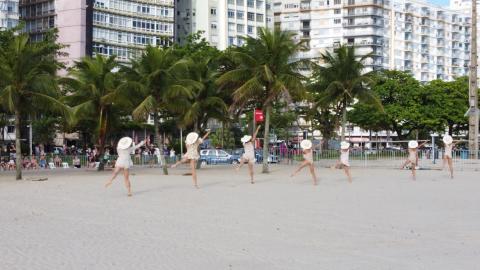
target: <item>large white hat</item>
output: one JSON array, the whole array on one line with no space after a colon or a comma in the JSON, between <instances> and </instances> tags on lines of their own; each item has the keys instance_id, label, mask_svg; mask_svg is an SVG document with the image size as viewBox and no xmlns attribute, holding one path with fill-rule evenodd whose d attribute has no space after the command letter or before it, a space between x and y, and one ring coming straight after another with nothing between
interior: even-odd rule
<instances>
[{"instance_id":1,"label":"large white hat","mask_svg":"<svg viewBox=\"0 0 480 270\"><path fill-rule=\"evenodd\" d=\"M120 139L117 146L118 149L122 149L123 150L129 148L132 144L133 141L132 138L128 137L124 137Z\"/></svg>"},{"instance_id":2,"label":"large white hat","mask_svg":"<svg viewBox=\"0 0 480 270\"><path fill-rule=\"evenodd\" d=\"M198 140L199 136L196 132L191 132L186 136L186 140L185 141L187 145L189 145L193 144Z\"/></svg>"},{"instance_id":3,"label":"large white hat","mask_svg":"<svg viewBox=\"0 0 480 270\"><path fill-rule=\"evenodd\" d=\"M302 140L300 144L301 148L304 149L311 149L312 147L312 142L310 140L304 139L306 140Z\"/></svg>"},{"instance_id":4,"label":"large white hat","mask_svg":"<svg viewBox=\"0 0 480 270\"><path fill-rule=\"evenodd\" d=\"M412 140L408 142L408 148L417 148L418 146L418 142L416 140Z\"/></svg>"},{"instance_id":5,"label":"large white hat","mask_svg":"<svg viewBox=\"0 0 480 270\"><path fill-rule=\"evenodd\" d=\"M446 144L451 144L453 142L453 138L449 135L447 134L443 136L443 142Z\"/></svg>"},{"instance_id":6,"label":"large white hat","mask_svg":"<svg viewBox=\"0 0 480 270\"><path fill-rule=\"evenodd\" d=\"M350 147L350 143L346 142L347 141L342 141L340 145L340 148L343 150L345 150L349 148Z\"/></svg>"},{"instance_id":7,"label":"large white hat","mask_svg":"<svg viewBox=\"0 0 480 270\"><path fill-rule=\"evenodd\" d=\"M250 141L252 138L253 137L249 135L245 135L241 138L241 142L244 143L246 143Z\"/></svg>"}]
</instances>

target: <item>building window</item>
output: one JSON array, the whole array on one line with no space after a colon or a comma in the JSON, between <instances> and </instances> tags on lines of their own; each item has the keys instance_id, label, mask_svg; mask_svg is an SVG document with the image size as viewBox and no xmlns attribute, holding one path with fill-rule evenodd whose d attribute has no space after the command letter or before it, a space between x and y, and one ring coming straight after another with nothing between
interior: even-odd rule
<instances>
[{"instance_id":1,"label":"building window","mask_svg":"<svg viewBox=\"0 0 480 270\"><path fill-rule=\"evenodd\" d=\"M216 15L216 9L215 8L211 8L211 15Z\"/></svg>"},{"instance_id":2,"label":"building window","mask_svg":"<svg viewBox=\"0 0 480 270\"><path fill-rule=\"evenodd\" d=\"M334 0L334 5L340 5L341 4L341 0Z\"/></svg>"},{"instance_id":3,"label":"building window","mask_svg":"<svg viewBox=\"0 0 480 270\"><path fill-rule=\"evenodd\" d=\"M247 19L250 21L255 21L255 14L251 12L248 12L247 15Z\"/></svg>"},{"instance_id":4,"label":"building window","mask_svg":"<svg viewBox=\"0 0 480 270\"><path fill-rule=\"evenodd\" d=\"M228 45L230 46L234 45L234 37L228 37Z\"/></svg>"},{"instance_id":5,"label":"building window","mask_svg":"<svg viewBox=\"0 0 480 270\"><path fill-rule=\"evenodd\" d=\"M15 131L15 127L13 126L7 126L7 133L14 133Z\"/></svg>"},{"instance_id":6,"label":"building window","mask_svg":"<svg viewBox=\"0 0 480 270\"><path fill-rule=\"evenodd\" d=\"M264 15L262 14L256 14L256 18L257 22L263 22L264 18Z\"/></svg>"},{"instance_id":7,"label":"building window","mask_svg":"<svg viewBox=\"0 0 480 270\"><path fill-rule=\"evenodd\" d=\"M239 33L243 34L244 32L244 25L242 24L238 24L237 27L237 33Z\"/></svg>"},{"instance_id":8,"label":"building window","mask_svg":"<svg viewBox=\"0 0 480 270\"><path fill-rule=\"evenodd\" d=\"M247 0L247 6L250 7L254 7L254 0Z\"/></svg>"},{"instance_id":9,"label":"building window","mask_svg":"<svg viewBox=\"0 0 480 270\"><path fill-rule=\"evenodd\" d=\"M228 30L233 32L234 30L235 32L235 24L233 23L229 23L228 26Z\"/></svg>"},{"instance_id":10,"label":"building window","mask_svg":"<svg viewBox=\"0 0 480 270\"><path fill-rule=\"evenodd\" d=\"M237 17L237 19L244 19L244 12L242 11L237 11L237 15L236 13Z\"/></svg>"},{"instance_id":11,"label":"building window","mask_svg":"<svg viewBox=\"0 0 480 270\"><path fill-rule=\"evenodd\" d=\"M341 9L334 9L334 14L340 14L341 13Z\"/></svg>"},{"instance_id":12,"label":"building window","mask_svg":"<svg viewBox=\"0 0 480 270\"><path fill-rule=\"evenodd\" d=\"M244 0L237 0L236 2L237 6L244 6Z\"/></svg>"},{"instance_id":13,"label":"building window","mask_svg":"<svg viewBox=\"0 0 480 270\"><path fill-rule=\"evenodd\" d=\"M341 19L334 19L334 24L340 24L341 23Z\"/></svg>"},{"instance_id":14,"label":"building window","mask_svg":"<svg viewBox=\"0 0 480 270\"><path fill-rule=\"evenodd\" d=\"M249 34L253 34L253 28L254 30L253 26L248 25L247 28L248 35Z\"/></svg>"},{"instance_id":15,"label":"building window","mask_svg":"<svg viewBox=\"0 0 480 270\"><path fill-rule=\"evenodd\" d=\"M211 25L211 29L217 29L217 25L212 23Z\"/></svg>"},{"instance_id":16,"label":"building window","mask_svg":"<svg viewBox=\"0 0 480 270\"><path fill-rule=\"evenodd\" d=\"M228 18L235 18L235 11L230 9L228 11Z\"/></svg>"}]
</instances>

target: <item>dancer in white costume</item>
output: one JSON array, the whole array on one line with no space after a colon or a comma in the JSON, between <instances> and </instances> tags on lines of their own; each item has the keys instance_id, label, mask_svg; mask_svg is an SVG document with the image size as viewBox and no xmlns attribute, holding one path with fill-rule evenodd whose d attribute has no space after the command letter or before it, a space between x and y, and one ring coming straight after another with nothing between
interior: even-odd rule
<instances>
[{"instance_id":1,"label":"dancer in white costume","mask_svg":"<svg viewBox=\"0 0 480 270\"><path fill-rule=\"evenodd\" d=\"M197 182L196 166L196 162L199 160L200 156L198 148L208 136L210 133L209 129L206 134L201 139L196 132L192 132L188 134L185 141L187 150L185 154L184 153L183 158L170 167L174 168L182 163L190 163L192 177L195 188L199 188Z\"/></svg>"},{"instance_id":2,"label":"dancer in white costume","mask_svg":"<svg viewBox=\"0 0 480 270\"><path fill-rule=\"evenodd\" d=\"M444 147L443 164L444 167L446 162L447 163L449 168L451 178L453 179L453 163L452 154L453 146L455 146L456 142L454 142L452 137L450 135L446 134L443 138Z\"/></svg>"},{"instance_id":3,"label":"dancer in white costume","mask_svg":"<svg viewBox=\"0 0 480 270\"><path fill-rule=\"evenodd\" d=\"M236 169L237 173L241 167L242 167L244 163L248 163L249 172L251 180L251 184L254 184L254 173L253 166L255 162L255 149L254 145L255 143L256 137L261 126L259 125L252 136L248 135L246 135L241 138L241 142L243 143L244 149L244 153L240 160L240 164Z\"/></svg>"},{"instance_id":4,"label":"dancer in white costume","mask_svg":"<svg viewBox=\"0 0 480 270\"><path fill-rule=\"evenodd\" d=\"M112 183L120 171L123 170L124 176L124 181L128 192L128 196L132 196L131 188L131 184L129 180L129 168L133 166L133 163L131 159L131 154L138 148L144 145L144 140L137 145L132 144L133 140L129 137L124 137L118 142L117 147L118 157L115 164L115 168L113 174L111 178L105 185L105 187L109 187Z\"/></svg>"},{"instance_id":5,"label":"dancer in white costume","mask_svg":"<svg viewBox=\"0 0 480 270\"><path fill-rule=\"evenodd\" d=\"M305 167L309 166L311 176L312 176L314 186L315 185L317 185L317 179L315 171L315 169L313 161L313 152L312 148L313 144L310 140L303 140L300 144L303 150L303 156L304 160L295 171L291 174L291 178L292 177Z\"/></svg>"},{"instance_id":6,"label":"dancer in white costume","mask_svg":"<svg viewBox=\"0 0 480 270\"><path fill-rule=\"evenodd\" d=\"M352 183L352 179L350 170L349 157L350 143L343 141L342 141L340 145L340 158L336 163L336 165L332 168L343 169L345 173L348 178L349 183Z\"/></svg>"},{"instance_id":7,"label":"dancer in white costume","mask_svg":"<svg viewBox=\"0 0 480 270\"><path fill-rule=\"evenodd\" d=\"M417 141L416 140L412 140L408 142L408 155L407 160L403 163L401 167L402 169L409 164L410 164L411 167L412 177L413 180L416 180L416 168L418 165L418 148L419 148L426 144L429 141L423 141L425 142L419 145Z\"/></svg>"}]
</instances>

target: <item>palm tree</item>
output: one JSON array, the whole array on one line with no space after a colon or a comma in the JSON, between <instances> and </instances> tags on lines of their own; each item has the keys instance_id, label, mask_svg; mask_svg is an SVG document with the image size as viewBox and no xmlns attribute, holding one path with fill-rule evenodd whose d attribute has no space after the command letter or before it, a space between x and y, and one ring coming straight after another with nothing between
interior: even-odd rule
<instances>
[{"instance_id":1,"label":"palm tree","mask_svg":"<svg viewBox=\"0 0 480 270\"><path fill-rule=\"evenodd\" d=\"M355 101L370 103L382 108L380 102L371 89L373 82L371 73L363 74L365 67L363 62L372 55L368 54L357 59L355 53L355 48L351 46L347 46L343 45L332 53L328 51L320 56L323 65L315 66L312 78L314 82L311 87L320 93L321 98L316 107L327 104L335 104L340 108L342 116L341 121L342 128L341 133L341 140L345 140L345 135L347 119L347 108Z\"/></svg>"},{"instance_id":2,"label":"palm tree","mask_svg":"<svg viewBox=\"0 0 480 270\"><path fill-rule=\"evenodd\" d=\"M258 38L249 37L245 38L245 46L239 48L231 53L232 59L236 65L235 69L225 72L216 82L223 87L234 85L236 89L233 94L234 103L234 107L241 108L248 104L255 103L261 103L265 114L265 123L263 157L263 173L268 173L268 154L270 117L273 103L279 99L291 100L291 96L296 96L302 93L304 89L302 81L304 78L298 71L302 62L298 61L292 61L296 53L304 48L303 43L294 41L294 33L280 30L278 27L273 30L260 28Z\"/></svg>"},{"instance_id":3,"label":"palm tree","mask_svg":"<svg viewBox=\"0 0 480 270\"><path fill-rule=\"evenodd\" d=\"M112 121L120 115L115 113L117 108L132 106L131 97L121 75L117 71L119 67L115 59L115 56L105 57L98 55L93 58L89 57L85 57L80 61L75 63L75 67L69 72L69 77L61 79L71 94L63 98L66 102L74 107L74 114L77 121L82 120L89 120L96 124L96 136L98 148L98 155L100 159L99 171L104 169L103 155L105 151L106 139L111 128Z\"/></svg>"},{"instance_id":4,"label":"palm tree","mask_svg":"<svg viewBox=\"0 0 480 270\"><path fill-rule=\"evenodd\" d=\"M44 41L35 43L30 43L28 34L15 34L14 31L6 31L2 33L2 38L0 46L0 104L7 113L12 113L15 117L16 155L16 180L22 179L22 167L21 134L22 120L30 118L32 114L43 111L48 111L52 109L60 109L66 112L66 108L58 99L60 92L57 86L56 72L61 66L55 59L61 46L56 44L54 32L47 34Z\"/></svg>"},{"instance_id":5,"label":"palm tree","mask_svg":"<svg viewBox=\"0 0 480 270\"><path fill-rule=\"evenodd\" d=\"M206 58L198 61L192 61L191 67L190 78L199 84L193 89L191 98L188 99L188 105L181 118L181 122L186 126L193 125L195 130L198 132L205 127L209 119L213 118L224 121L228 118L227 113L227 105L222 97L223 93L214 82L218 77L217 69L218 67L214 61L210 58Z\"/></svg>"},{"instance_id":6,"label":"palm tree","mask_svg":"<svg viewBox=\"0 0 480 270\"><path fill-rule=\"evenodd\" d=\"M150 115L153 115L154 128L155 132L155 141L163 150L164 146L163 138L160 134L159 129L159 123L162 112L177 112L183 109L186 102L185 98L191 97L191 88L199 85L188 78L188 62L179 58L172 48L161 48L149 46L141 57L137 60L133 60L130 68L126 68L125 71L130 85L138 90L141 96L142 100L133 111L133 116L138 119L144 119ZM163 154L161 155L164 175L168 174L167 165L164 160Z\"/></svg>"}]
</instances>

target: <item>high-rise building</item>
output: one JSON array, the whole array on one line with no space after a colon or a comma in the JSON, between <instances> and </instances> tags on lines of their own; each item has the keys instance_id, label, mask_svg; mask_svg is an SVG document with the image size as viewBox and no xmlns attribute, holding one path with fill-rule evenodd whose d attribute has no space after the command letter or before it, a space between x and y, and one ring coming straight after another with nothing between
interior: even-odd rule
<instances>
[{"instance_id":1,"label":"high-rise building","mask_svg":"<svg viewBox=\"0 0 480 270\"><path fill-rule=\"evenodd\" d=\"M341 44L347 44L356 46L358 56L370 53L371 57L366 62L367 70L390 69L409 71L420 81L429 81L435 79L451 80L456 77L468 74L470 40L470 15L445 7L441 7L419 0L274 0L274 6L275 24L283 29L298 32L297 39L304 39L309 49L299 54L298 58L318 59L322 52L333 49Z\"/></svg>"},{"instance_id":2,"label":"high-rise building","mask_svg":"<svg viewBox=\"0 0 480 270\"><path fill-rule=\"evenodd\" d=\"M19 18L19 1L17 0L0 0L0 29L8 29L14 27L18 24Z\"/></svg>"},{"instance_id":3,"label":"high-rise building","mask_svg":"<svg viewBox=\"0 0 480 270\"><path fill-rule=\"evenodd\" d=\"M41 39L46 31L54 27L58 28L59 42L68 46L65 50L69 55L64 60L70 63L86 55L116 55L119 61L126 61L131 58L136 58L147 45L160 46L167 46L172 44L174 35L174 0L45 0L20 0L21 19L26 22L25 30L29 32L33 41Z\"/></svg>"},{"instance_id":4,"label":"high-rise building","mask_svg":"<svg viewBox=\"0 0 480 270\"><path fill-rule=\"evenodd\" d=\"M203 31L203 36L211 45L216 47L221 50L225 49L230 46L238 46L242 45L243 41L240 37L257 35L258 28L263 27L269 27L273 26L273 22L271 6L271 0L177 0L177 7L176 21L177 33L177 42L183 43L188 35L199 31Z\"/></svg>"}]
</instances>

